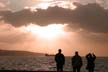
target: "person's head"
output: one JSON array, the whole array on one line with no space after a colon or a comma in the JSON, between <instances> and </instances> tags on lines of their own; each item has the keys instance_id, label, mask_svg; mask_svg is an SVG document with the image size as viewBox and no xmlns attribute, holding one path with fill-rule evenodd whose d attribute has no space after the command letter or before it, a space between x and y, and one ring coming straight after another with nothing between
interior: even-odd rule
<instances>
[{"instance_id":1,"label":"person's head","mask_svg":"<svg viewBox=\"0 0 108 72\"><path fill-rule=\"evenodd\" d=\"M92 54L90 53L87 55L90 57L92 57Z\"/></svg>"},{"instance_id":2,"label":"person's head","mask_svg":"<svg viewBox=\"0 0 108 72\"><path fill-rule=\"evenodd\" d=\"M60 53L63 51L60 49L57 51Z\"/></svg>"},{"instance_id":3,"label":"person's head","mask_svg":"<svg viewBox=\"0 0 108 72\"><path fill-rule=\"evenodd\" d=\"M89 57L91 54L92 53L88 53Z\"/></svg>"},{"instance_id":4,"label":"person's head","mask_svg":"<svg viewBox=\"0 0 108 72\"><path fill-rule=\"evenodd\" d=\"M75 55L78 55L78 51L77 52L76 50Z\"/></svg>"}]
</instances>

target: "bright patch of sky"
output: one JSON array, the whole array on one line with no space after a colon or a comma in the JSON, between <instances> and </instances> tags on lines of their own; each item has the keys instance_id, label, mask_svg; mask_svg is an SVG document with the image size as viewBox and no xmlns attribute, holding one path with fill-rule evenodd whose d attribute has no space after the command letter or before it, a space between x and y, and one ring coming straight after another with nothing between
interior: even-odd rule
<instances>
[{"instance_id":1,"label":"bright patch of sky","mask_svg":"<svg viewBox=\"0 0 108 72\"><path fill-rule=\"evenodd\" d=\"M98 3L102 6L106 8L108 8L108 0L0 0L0 5L1 3L3 7L4 6L6 5L8 10L9 9L16 11L24 9L26 7L31 7L42 8L43 5L44 8L43 9L47 8L49 6L56 6L54 5L60 6L66 8L71 8L72 9L76 7L73 5L73 2L77 2L83 4L94 3ZM6 7L5 8L6 10Z\"/></svg>"}]
</instances>

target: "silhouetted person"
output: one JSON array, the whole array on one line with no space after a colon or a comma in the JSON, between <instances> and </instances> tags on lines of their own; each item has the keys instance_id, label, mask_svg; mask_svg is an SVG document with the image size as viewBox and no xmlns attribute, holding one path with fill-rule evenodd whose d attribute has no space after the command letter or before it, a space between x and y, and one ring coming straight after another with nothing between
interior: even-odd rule
<instances>
[{"instance_id":1,"label":"silhouetted person","mask_svg":"<svg viewBox=\"0 0 108 72\"><path fill-rule=\"evenodd\" d=\"M85 68L89 71L87 72L94 72L95 65L94 60L95 62L96 56L93 54L90 53L86 55L87 63L87 67Z\"/></svg>"},{"instance_id":2,"label":"silhouetted person","mask_svg":"<svg viewBox=\"0 0 108 72\"><path fill-rule=\"evenodd\" d=\"M80 70L82 66L83 62L82 64L82 59L79 55L77 51L75 52L75 56L72 57L72 62L73 72L80 72Z\"/></svg>"},{"instance_id":3,"label":"silhouetted person","mask_svg":"<svg viewBox=\"0 0 108 72\"><path fill-rule=\"evenodd\" d=\"M65 58L63 54L61 53L61 49L59 49L57 54L55 55L55 59L57 67L57 72L63 72L63 66L65 63Z\"/></svg>"}]
</instances>

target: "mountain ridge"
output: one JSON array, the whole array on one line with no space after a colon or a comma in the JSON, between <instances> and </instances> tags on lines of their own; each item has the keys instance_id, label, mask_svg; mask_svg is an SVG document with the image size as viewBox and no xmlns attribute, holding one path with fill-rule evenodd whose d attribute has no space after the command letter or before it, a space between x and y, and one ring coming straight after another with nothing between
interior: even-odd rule
<instances>
[{"instance_id":1,"label":"mountain ridge","mask_svg":"<svg viewBox=\"0 0 108 72\"><path fill-rule=\"evenodd\" d=\"M45 56L45 54L43 53L38 53L26 51L22 51L12 50L0 50L0 56Z\"/></svg>"}]
</instances>

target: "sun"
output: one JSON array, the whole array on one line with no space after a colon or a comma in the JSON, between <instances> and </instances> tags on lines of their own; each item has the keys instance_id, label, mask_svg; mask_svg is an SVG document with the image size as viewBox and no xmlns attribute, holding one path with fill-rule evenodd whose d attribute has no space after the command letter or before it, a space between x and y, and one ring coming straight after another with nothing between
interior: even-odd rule
<instances>
[{"instance_id":1,"label":"sun","mask_svg":"<svg viewBox=\"0 0 108 72\"><path fill-rule=\"evenodd\" d=\"M66 24L62 25L64 24L52 24L45 26L39 26L35 24L31 24L25 27L23 27L23 31L24 30L28 32L30 32L35 35L41 38L47 39L51 39L56 38L63 35L67 34L66 33L64 30L64 26L65 28Z\"/></svg>"}]
</instances>

